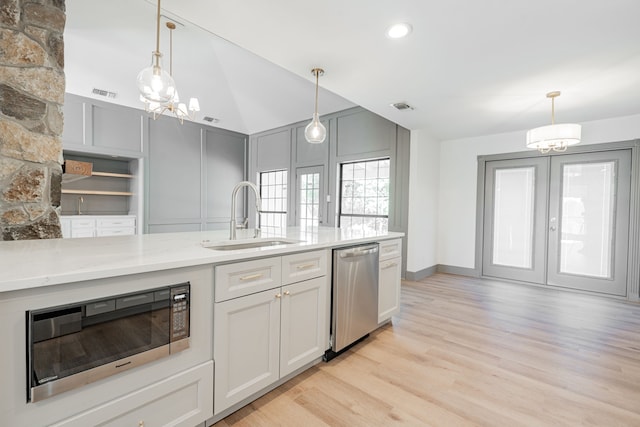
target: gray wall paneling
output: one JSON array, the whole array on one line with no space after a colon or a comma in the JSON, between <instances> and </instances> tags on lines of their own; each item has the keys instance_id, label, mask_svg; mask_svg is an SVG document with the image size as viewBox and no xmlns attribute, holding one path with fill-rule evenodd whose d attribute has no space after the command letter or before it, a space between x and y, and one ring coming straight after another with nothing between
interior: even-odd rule
<instances>
[{"instance_id":1,"label":"gray wall paneling","mask_svg":"<svg viewBox=\"0 0 640 427\"><path fill-rule=\"evenodd\" d=\"M301 122L253 135L250 139L249 164L250 178L253 182L258 172L286 167L289 172L289 190L288 217L289 225L296 225L296 184L295 179L298 168L319 166L323 167L325 189L330 198L329 202L325 201L323 209L324 226L337 226L338 169L339 163L389 157L391 165L391 174L389 228L393 231L407 232L408 222L409 161L410 131L360 107L350 109L324 116L321 121L327 128L327 140L322 144L308 144L304 138L304 129L308 122ZM403 260L403 275L406 270L406 255ZM406 253L406 239L403 239L403 249ZM285 165L285 159L289 159L289 164ZM287 135L290 139L287 145Z\"/></svg>"},{"instance_id":2,"label":"gray wall paneling","mask_svg":"<svg viewBox=\"0 0 640 427\"><path fill-rule=\"evenodd\" d=\"M204 130L204 166L205 194L203 198L206 202L204 216L206 220L205 228L210 231L229 228L232 190L237 183L246 179L246 159L247 155L246 144L247 137L240 134L222 131Z\"/></svg>"},{"instance_id":3,"label":"gray wall paneling","mask_svg":"<svg viewBox=\"0 0 640 427\"><path fill-rule=\"evenodd\" d=\"M150 124L149 162L148 160L149 174L149 200L148 211L149 225L168 224L201 224L202 187L201 180L202 173L201 154L202 153L200 127L190 122L185 122L182 126L177 119L170 117L161 117Z\"/></svg>"}]
</instances>

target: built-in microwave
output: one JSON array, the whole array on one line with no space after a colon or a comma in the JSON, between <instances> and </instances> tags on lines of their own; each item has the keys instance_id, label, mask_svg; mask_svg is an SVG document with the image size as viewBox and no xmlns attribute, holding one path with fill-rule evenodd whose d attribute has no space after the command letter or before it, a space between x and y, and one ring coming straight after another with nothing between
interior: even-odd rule
<instances>
[{"instance_id":1,"label":"built-in microwave","mask_svg":"<svg viewBox=\"0 0 640 427\"><path fill-rule=\"evenodd\" d=\"M27 402L36 402L183 350L189 347L190 326L190 283L186 282L176 285L166 286L134 293L116 295L105 298L26 312L27 340Z\"/></svg>"}]
</instances>

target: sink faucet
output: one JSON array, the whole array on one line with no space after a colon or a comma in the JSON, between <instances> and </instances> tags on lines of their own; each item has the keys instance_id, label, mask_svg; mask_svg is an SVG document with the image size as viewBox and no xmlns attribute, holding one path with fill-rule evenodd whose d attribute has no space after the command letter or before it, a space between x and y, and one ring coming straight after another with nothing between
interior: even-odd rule
<instances>
[{"instance_id":1,"label":"sink faucet","mask_svg":"<svg viewBox=\"0 0 640 427\"><path fill-rule=\"evenodd\" d=\"M230 240L236 240L236 206L237 194L242 187L247 187L251 188L254 192L255 196L256 210L259 213L261 209L261 200L259 195L259 191L256 185L248 181L240 181L234 188L232 192L230 231ZM256 225L254 237L255 238L259 237L260 233L260 228Z\"/></svg>"}]
</instances>

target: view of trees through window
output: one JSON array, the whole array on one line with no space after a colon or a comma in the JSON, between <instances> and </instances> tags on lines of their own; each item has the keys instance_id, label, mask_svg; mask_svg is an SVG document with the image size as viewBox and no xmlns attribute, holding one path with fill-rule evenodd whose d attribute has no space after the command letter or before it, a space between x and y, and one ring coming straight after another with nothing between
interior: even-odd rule
<instances>
[{"instance_id":1,"label":"view of trees through window","mask_svg":"<svg viewBox=\"0 0 640 427\"><path fill-rule=\"evenodd\" d=\"M306 230L319 226L320 216L319 212L320 204L320 172L310 172L308 173L301 173L299 176L299 224L301 228Z\"/></svg>"},{"instance_id":2,"label":"view of trees through window","mask_svg":"<svg viewBox=\"0 0 640 427\"><path fill-rule=\"evenodd\" d=\"M261 172L259 175L259 183L260 195L262 203L260 215L260 226L262 230L278 232L285 229L287 225L287 170L278 170L276 171Z\"/></svg>"},{"instance_id":3,"label":"view of trees through window","mask_svg":"<svg viewBox=\"0 0 640 427\"><path fill-rule=\"evenodd\" d=\"M360 228L364 231L388 231L390 160L381 159L340 164L340 204L339 223L340 227Z\"/></svg>"}]
</instances>

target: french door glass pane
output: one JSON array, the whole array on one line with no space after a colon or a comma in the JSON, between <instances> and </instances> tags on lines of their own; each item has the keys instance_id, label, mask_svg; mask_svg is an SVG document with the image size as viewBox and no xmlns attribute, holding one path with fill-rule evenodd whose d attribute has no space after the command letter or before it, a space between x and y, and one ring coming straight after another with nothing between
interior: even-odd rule
<instances>
[{"instance_id":1,"label":"french door glass pane","mask_svg":"<svg viewBox=\"0 0 640 427\"><path fill-rule=\"evenodd\" d=\"M299 221L301 229L307 229L319 226L320 186L320 173L308 173L300 175L299 190L300 192L299 196L300 204L299 208L300 216Z\"/></svg>"},{"instance_id":2,"label":"french door glass pane","mask_svg":"<svg viewBox=\"0 0 640 427\"><path fill-rule=\"evenodd\" d=\"M495 170L494 199L493 246L492 263L498 265L530 269L533 265L534 198L535 192L535 167L522 167L521 168L499 169Z\"/></svg>"},{"instance_id":3,"label":"french door glass pane","mask_svg":"<svg viewBox=\"0 0 640 427\"><path fill-rule=\"evenodd\" d=\"M615 161L607 162L572 164L563 164L560 229L561 234L560 251L560 272L571 274L604 278L610 278L612 274L612 267L615 195Z\"/></svg>"}]
</instances>

